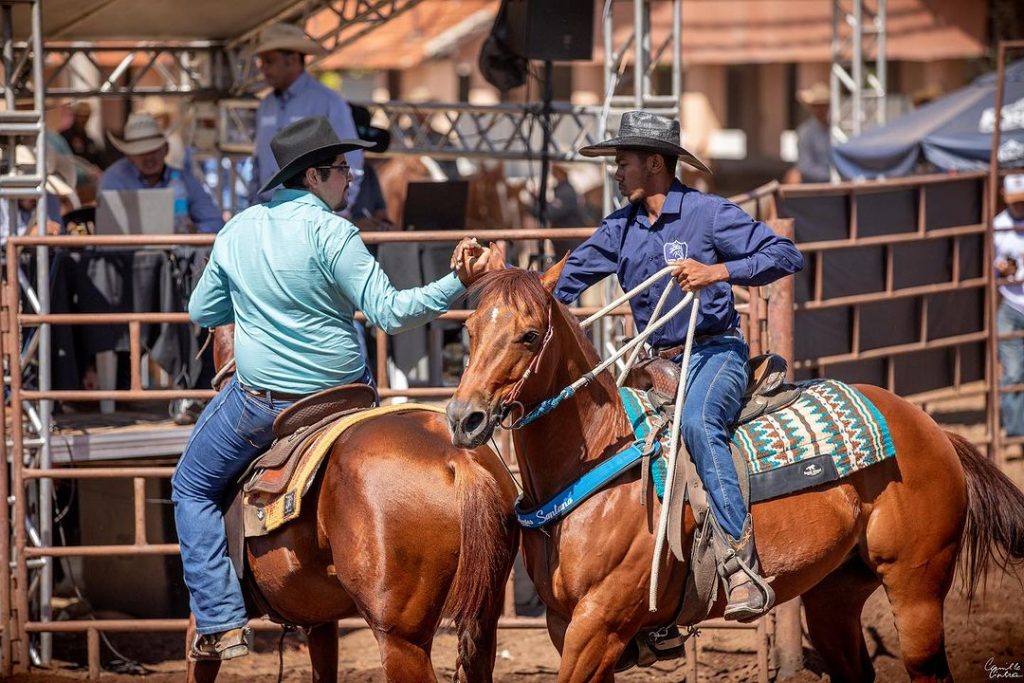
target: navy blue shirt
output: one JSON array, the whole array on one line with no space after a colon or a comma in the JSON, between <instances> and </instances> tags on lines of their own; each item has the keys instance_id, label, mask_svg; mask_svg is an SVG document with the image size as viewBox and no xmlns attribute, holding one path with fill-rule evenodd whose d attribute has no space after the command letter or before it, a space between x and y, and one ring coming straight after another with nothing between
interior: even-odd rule
<instances>
[{"instance_id":1,"label":"navy blue shirt","mask_svg":"<svg viewBox=\"0 0 1024 683\"><path fill-rule=\"evenodd\" d=\"M564 303L575 301L584 290L612 273L616 273L621 287L627 292L667 265L669 260L689 258L708 265L724 263L730 275L729 281L716 283L701 290L696 335L718 334L739 326L731 285L760 286L803 269L803 257L791 240L778 236L765 224L752 218L736 205L721 197L700 192L674 180L658 218L651 226L643 202L625 206L608 216L589 239L571 253L553 294ZM645 329L667 282L657 282L629 302L639 331ZM689 315L679 315L647 340L652 346L660 348L678 345L685 341ZM686 295L675 281L665 276L671 291L663 311L667 311Z\"/></svg>"}]
</instances>

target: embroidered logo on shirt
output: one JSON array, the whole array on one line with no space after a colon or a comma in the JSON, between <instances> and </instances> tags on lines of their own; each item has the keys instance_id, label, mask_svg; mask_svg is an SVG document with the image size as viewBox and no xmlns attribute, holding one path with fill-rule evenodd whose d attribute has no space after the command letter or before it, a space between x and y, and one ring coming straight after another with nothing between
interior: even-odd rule
<instances>
[{"instance_id":1,"label":"embroidered logo on shirt","mask_svg":"<svg viewBox=\"0 0 1024 683\"><path fill-rule=\"evenodd\" d=\"M663 245L663 254L666 264L686 259L688 254L688 247L686 242L672 241Z\"/></svg>"}]
</instances>

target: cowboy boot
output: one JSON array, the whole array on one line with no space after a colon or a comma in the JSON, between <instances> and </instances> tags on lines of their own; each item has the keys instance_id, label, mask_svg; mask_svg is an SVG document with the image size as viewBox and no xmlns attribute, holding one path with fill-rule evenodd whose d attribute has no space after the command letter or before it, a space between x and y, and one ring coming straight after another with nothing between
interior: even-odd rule
<instances>
[{"instance_id":1,"label":"cowboy boot","mask_svg":"<svg viewBox=\"0 0 1024 683\"><path fill-rule=\"evenodd\" d=\"M248 655L253 641L253 633L250 627L246 626L219 633L202 635L196 634L189 652L189 659L194 661L217 660L227 660Z\"/></svg>"},{"instance_id":2,"label":"cowboy boot","mask_svg":"<svg viewBox=\"0 0 1024 683\"><path fill-rule=\"evenodd\" d=\"M728 591L728 602L723 616L726 620L746 623L754 620L766 613L774 606L775 598L774 592L766 580L761 577L759 563L753 536L751 517L747 515L740 539L736 540L727 536L729 546L720 565L720 571Z\"/></svg>"}]
</instances>

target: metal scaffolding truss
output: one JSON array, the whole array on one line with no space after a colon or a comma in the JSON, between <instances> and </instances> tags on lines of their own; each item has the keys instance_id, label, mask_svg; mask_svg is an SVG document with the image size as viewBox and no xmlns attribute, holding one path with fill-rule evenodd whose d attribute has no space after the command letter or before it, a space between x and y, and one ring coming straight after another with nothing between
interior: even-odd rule
<instances>
[{"instance_id":1,"label":"metal scaffolding truss","mask_svg":"<svg viewBox=\"0 0 1024 683\"><path fill-rule=\"evenodd\" d=\"M370 111L376 124L390 131L391 141L387 155L426 155L440 159L453 159L459 157L514 160L539 158L542 135L540 123L541 105L506 105L480 106L461 104L386 102L364 104ZM552 104L551 124L553 133L550 159L561 161L600 162L579 155L577 149L598 140L598 128L601 112L600 107L580 107L565 103ZM220 149L233 154L252 154L254 141L255 113L259 102L251 100L221 100L220 105Z\"/></svg>"},{"instance_id":2,"label":"metal scaffolding truss","mask_svg":"<svg viewBox=\"0 0 1024 683\"><path fill-rule=\"evenodd\" d=\"M884 123L886 116L886 82L887 78L886 45L887 0L875 0L873 9L863 0L833 0L832 47L830 120L833 143L841 143L859 134L867 122Z\"/></svg>"}]
</instances>

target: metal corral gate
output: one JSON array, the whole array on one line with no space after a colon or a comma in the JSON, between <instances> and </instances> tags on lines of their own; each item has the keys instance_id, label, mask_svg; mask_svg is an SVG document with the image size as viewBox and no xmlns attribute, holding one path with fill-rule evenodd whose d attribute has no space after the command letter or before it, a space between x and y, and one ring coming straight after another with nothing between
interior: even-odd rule
<instances>
[{"instance_id":1,"label":"metal corral gate","mask_svg":"<svg viewBox=\"0 0 1024 683\"><path fill-rule=\"evenodd\" d=\"M55 468L30 456L40 445L29 441L22 411L7 416L8 404L0 401L0 419L5 431L0 449L6 462L8 436L11 444L9 481L6 468L0 468L0 498L13 502L13 519L7 505L0 505L0 528L14 528L12 537L0 533L0 557L12 557L14 562L0 564L0 674L26 669L32 661L31 638L59 633L86 633L89 677L96 678L101 672L100 641L101 632L136 631L185 631L185 619L51 620L49 606L38 601L43 566L60 557L125 557L177 555L178 544L149 541L147 530L146 480L170 478L172 467L111 467ZM32 406L32 402L196 398L212 398L213 390L144 389L141 376L143 325L188 323L187 313L25 314L20 311L22 292L18 275L18 252L34 245L54 248L203 246L212 244L212 236L190 236L154 236L14 237L7 244L7 279L3 288L2 335L4 360L10 373L10 406ZM28 388L22 383L22 331L44 325L127 325L131 360L130 390L42 391ZM56 546L38 533L26 500L47 501L54 481L87 479L130 479L132 483L132 514L134 533L131 544ZM785 353L791 334L792 287L783 286L739 291L745 332L754 354L769 348ZM759 681L769 680L775 620L773 615L750 626L715 620L704 623L701 628L748 629L755 637ZM452 395L452 387L393 389L387 386L386 335L378 330L377 341L381 398L403 397L439 399ZM581 239L593 232L591 228L550 230L481 231L474 234L482 240L536 240L548 238ZM363 236L368 244L403 242L450 242L464 236L466 232L424 232L410 233L369 233ZM545 628L544 618L516 618L510 589L501 628ZM698 643L691 637L687 651L688 679L696 680ZM508 434L501 435L502 453L516 469ZM448 312L442 319L461 321L472 311L460 310ZM627 308L618 310L625 333L632 328ZM347 629L364 627L360 619L347 619L339 624ZM791 231L791 221L777 221L776 230ZM260 620L252 625L262 629L277 629L276 625ZM799 649L799 614L797 605L795 628L797 653ZM595 307L573 309L582 317L595 312ZM768 306L780 312L772 314L773 330L767 327ZM788 621L792 641L792 605Z\"/></svg>"}]
</instances>

